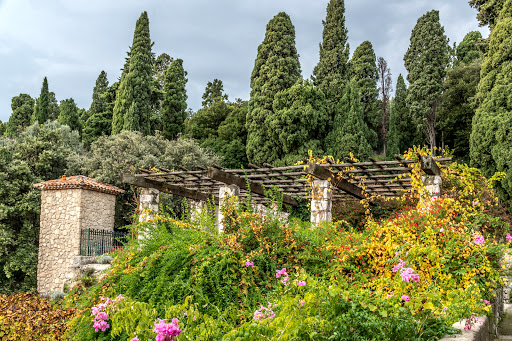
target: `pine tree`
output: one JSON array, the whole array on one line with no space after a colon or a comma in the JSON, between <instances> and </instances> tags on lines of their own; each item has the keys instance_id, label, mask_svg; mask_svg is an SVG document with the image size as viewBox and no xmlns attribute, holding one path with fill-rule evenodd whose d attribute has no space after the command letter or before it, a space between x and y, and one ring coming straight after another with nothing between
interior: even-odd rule
<instances>
[{"instance_id":1,"label":"pine tree","mask_svg":"<svg viewBox=\"0 0 512 341\"><path fill-rule=\"evenodd\" d=\"M82 139L85 145L88 147L96 140L100 137L105 135L107 136L111 135L113 111L116 99L116 94L119 86L119 82L115 82L100 95L99 102L104 104L104 112L96 112L86 119L82 132ZM86 115L81 115L81 122Z\"/></svg>"},{"instance_id":2,"label":"pine tree","mask_svg":"<svg viewBox=\"0 0 512 341\"><path fill-rule=\"evenodd\" d=\"M439 11L432 10L418 19L417 23L412 32L410 39L410 46L404 57L405 66L408 72L407 79L410 83L407 95L407 102L410 109L412 119L418 131L425 134L432 149L436 146L436 135L435 131L436 119L437 114L443 89L443 82L449 61L449 49L448 40L444 34L444 30L439 21Z\"/></svg>"},{"instance_id":3,"label":"pine tree","mask_svg":"<svg viewBox=\"0 0 512 341\"><path fill-rule=\"evenodd\" d=\"M466 35L461 42L456 48L456 63L463 63L468 64L481 57L482 55L481 51L479 50L478 45L482 37L481 33L478 31L473 31L466 34Z\"/></svg>"},{"instance_id":4,"label":"pine tree","mask_svg":"<svg viewBox=\"0 0 512 341\"><path fill-rule=\"evenodd\" d=\"M183 61L180 59L175 59L170 65L165 74L164 99L162 104L161 115L163 126L162 134L166 139L175 139L179 133L183 132L184 128L184 122L187 116L186 110L187 106L186 99L187 101L186 87L187 79L186 77L187 73L183 67Z\"/></svg>"},{"instance_id":5,"label":"pine tree","mask_svg":"<svg viewBox=\"0 0 512 341\"><path fill-rule=\"evenodd\" d=\"M372 148L366 139L368 127L363 119L364 110L363 105L360 99L360 93L356 83L353 79L346 87L335 116L333 129L328 135L326 140L327 144L327 150L328 154L338 158L348 157L351 152L356 157L360 159L364 159L372 155Z\"/></svg>"},{"instance_id":6,"label":"pine tree","mask_svg":"<svg viewBox=\"0 0 512 341\"><path fill-rule=\"evenodd\" d=\"M377 84L378 76L376 62L376 57L371 42L365 41L355 49L351 62L351 79L357 83L360 93L363 106L363 119L369 129L367 139L375 149L377 146L377 138L381 120L378 102L378 92Z\"/></svg>"},{"instance_id":7,"label":"pine tree","mask_svg":"<svg viewBox=\"0 0 512 341\"><path fill-rule=\"evenodd\" d=\"M510 156L512 141L511 128L512 124L512 0L507 0L504 5L496 24L489 37L489 51L483 62L476 97L478 105L472 124L472 131L470 139L470 154L472 166L479 168L485 176L490 176L497 171L503 171L507 174L501 184L506 194L505 198L509 200L512 195L512 160Z\"/></svg>"},{"instance_id":8,"label":"pine tree","mask_svg":"<svg viewBox=\"0 0 512 341\"><path fill-rule=\"evenodd\" d=\"M48 82L45 76L43 82L40 95L36 102L34 110L33 118L32 122L36 121L41 124L45 123L49 118L50 114L49 112L50 98L48 86Z\"/></svg>"},{"instance_id":9,"label":"pine tree","mask_svg":"<svg viewBox=\"0 0 512 341\"><path fill-rule=\"evenodd\" d=\"M75 103L73 98L65 99L65 100L61 101L60 108L60 114L58 118L58 122L62 125L70 126L71 130L75 130L81 133L81 127L79 114L79 110Z\"/></svg>"},{"instance_id":10,"label":"pine tree","mask_svg":"<svg viewBox=\"0 0 512 341\"><path fill-rule=\"evenodd\" d=\"M5 136L14 136L25 130L30 124L31 117L34 111L34 105L35 101L27 94L21 94L12 98L11 103L12 113L9 120L6 124Z\"/></svg>"},{"instance_id":11,"label":"pine tree","mask_svg":"<svg viewBox=\"0 0 512 341\"><path fill-rule=\"evenodd\" d=\"M228 96L222 92L224 92L223 85L222 81L218 79L214 79L213 82L208 82L204 93L202 97L203 101L201 106L206 107L218 100L228 101Z\"/></svg>"},{"instance_id":12,"label":"pine tree","mask_svg":"<svg viewBox=\"0 0 512 341\"><path fill-rule=\"evenodd\" d=\"M343 90L349 79L349 56L348 31L345 25L345 9L344 0L330 0L328 5L326 18L323 22L323 40L320 46L320 58L319 63L315 66L312 77L315 86L319 87L326 97L327 106L327 110L330 117L328 129L330 129L335 114L334 109L343 96Z\"/></svg>"},{"instance_id":13,"label":"pine tree","mask_svg":"<svg viewBox=\"0 0 512 341\"><path fill-rule=\"evenodd\" d=\"M272 162L276 157L276 149L281 148L269 143L269 123L272 119L273 112L272 108L274 97L277 93L290 87L300 79L301 75L300 65L295 44L295 29L287 13L281 12L267 23L265 38L259 46L257 55L251 77L251 94L246 124L248 133L247 144L247 154L249 161L255 163Z\"/></svg>"},{"instance_id":14,"label":"pine tree","mask_svg":"<svg viewBox=\"0 0 512 341\"><path fill-rule=\"evenodd\" d=\"M132 46L129 54L128 71L122 78L120 84L113 115L113 120L112 133L116 134L123 130L139 131L146 135L150 134L151 128L150 118L151 114L151 102L153 67L153 56L151 50L152 45L149 30L149 23L147 12L143 12L137 21Z\"/></svg>"}]
</instances>

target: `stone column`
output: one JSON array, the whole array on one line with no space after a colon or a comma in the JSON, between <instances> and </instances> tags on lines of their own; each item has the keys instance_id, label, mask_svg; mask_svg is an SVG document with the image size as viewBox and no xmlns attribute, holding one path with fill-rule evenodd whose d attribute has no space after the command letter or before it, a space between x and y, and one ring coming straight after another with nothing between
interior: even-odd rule
<instances>
[{"instance_id":1,"label":"stone column","mask_svg":"<svg viewBox=\"0 0 512 341\"><path fill-rule=\"evenodd\" d=\"M203 214L204 210L207 209L206 204L206 202L198 200L189 199L189 211L191 220L195 220L196 219L202 214Z\"/></svg>"},{"instance_id":2,"label":"stone column","mask_svg":"<svg viewBox=\"0 0 512 341\"><path fill-rule=\"evenodd\" d=\"M330 182L326 180L314 180L312 188L311 211L311 222L317 224L326 221L330 222L332 219L331 213L332 203L332 197L333 193L332 186Z\"/></svg>"},{"instance_id":3,"label":"stone column","mask_svg":"<svg viewBox=\"0 0 512 341\"><path fill-rule=\"evenodd\" d=\"M426 191L430 198L434 200L438 199L441 195L442 183L442 179L440 175L425 175L427 176L422 176L422 181L425 186Z\"/></svg>"},{"instance_id":4,"label":"stone column","mask_svg":"<svg viewBox=\"0 0 512 341\"><path fill-rule=\"evenodd\" d=\"M147 222L152 219L158 211L159 205L159 190L152 188L141 188L140 196L139 211L139 222L142 223ZM149 224L144 225L146 226L140 226L138 237L139 241L142 243L145 238L150 230L155 225Z\"/></svg>"},{"instance_id":5,"label":"stone column","mask_svg":"<svg viewBox=\"0 0 512 341\"><path fill-rule=\"evenodd\" d=\"M227 185L219 188L219 205L217 211L217 228L219 233L223 233L225 227L223 221L224 220L223 207L229 200L233 196L235 197L236 205L238 205L238 197L240 194L240 188L235 185Z\"/></svg>"},{"instance_id":6,"label":"stone column","mask_svg":"<svg viewBox=\"0 0 512 341\"><path fill-rule=\"evenodd\" d=\"M158 211L159 205L159 190L151 188L141 188L139 208L139 222L146 222L152 219Z\"/></svg>"}]
</instances>

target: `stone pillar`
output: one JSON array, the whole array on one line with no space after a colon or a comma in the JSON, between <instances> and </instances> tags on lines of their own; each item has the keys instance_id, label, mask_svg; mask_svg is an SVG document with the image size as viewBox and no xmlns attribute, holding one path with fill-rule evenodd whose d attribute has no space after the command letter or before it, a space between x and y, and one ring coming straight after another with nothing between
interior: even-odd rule
<instances>
[{"instance_id":1,"label":"stone pillar","mask_svg":"<svg viewBox=\"0 0 512 341\"><path fill-rule=\"evenodd\" d=\"M422 181L425 186L425 188L427 195L429 195L431 199L435 200L439 198L440 198L441 194L442 184L442 179L440 175L425 175L427 176L422 176Z\"/></svg>"},{"instance_id":2,"label":"stone pillar","mask_svg":"<svg viewBox=\"0 0 512 341\"><path fill-rule=\"evenodd\" d=\"M238 203L238 197L240 194L240 188L235 185L227 185L219 188L219 205L217 209L217 228L219 233L223 232L225 227L223 221L224 220L223 207L229 200L231 197L235 197L236 206Z\"/></svg>"},{"instance_id":3,"label":"stone pillar","mask_svg":"<svg viewBox=\"0 0 512 341\"><path fill-rule=\"evenodd\" d=\"M124 191L116 187L99 182L83 176L63 176L62 179L51 180L35 184L34 187L41 190L41 206L37 277L37 289L40 295L45 296L54 292L62 292L67 281L75 277L75 266L78 258L82 256L96 256L112 250L112 240L110 234L114 229L114 219L116 195L123 193ZM95 231L91 234L91 229L104 231Z\"/></svg>"},{"instance_id":4,"label":"stone pillar","mask_svg":"<svg viewBox=\"0 0 512 341\"><path fill-rule=\"evenodd\" d=\"M189 211L191 220L196 220L199 216L203 214L203 213L207 207L206 202L198 200L189 199Z\"/></svg>"},{"instance_id":5,"label":"stone pillar","mask_svg":"<svg viewBox=\"0 0 512 341\"><path fill-rule=\"evenodd\" d=\"M333 193L332 186L330 182L326 180L314 180L312 187L311 212L311 222L317 224L326 221L330 222L332 219L331 213L332 203L332 197Z\"/></svg>"},{"instance_id":6,"label":"stone pillar","mask_svg":"<svg viewBox=\"0 0 512 341\"><path fill-rule=\"evenodd\" d=\"M140 214L139 215L139 222L146 222L152 219L158 211L159 205L159 190L151 188L141 188L139 210Z\"/></svg>"}]
</instances>

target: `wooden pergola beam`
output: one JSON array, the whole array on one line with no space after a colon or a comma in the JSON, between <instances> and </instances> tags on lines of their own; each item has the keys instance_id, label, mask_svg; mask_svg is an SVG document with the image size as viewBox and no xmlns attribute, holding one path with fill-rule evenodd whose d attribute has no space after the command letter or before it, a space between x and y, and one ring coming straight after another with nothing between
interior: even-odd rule
<instances>
[{"instance_id":1,"label":"wooden pergola beam","mask_svg":"<svg viewBox=\"0 0 512 341\"><path fill-rule=\"evenodd\" d=\"M218 203L218 198L208 194L201 192L188 189L180 186L169 184L165 182L152 179L148 179L130 174L123 174L122 178L122 182L131 185L148 188L153 188L163 192L184 197L195 200L207 202L209 200L213 197L215 203Z\"/></svg>"},{"instance_id":2,"label":"wooden pergola beam","mask_svg":"<svg viewBox=\"0 0 512 341\"><path fill-rule=\"evenodd\" d=\"M207 176L212 179L229 185L235 185L241 188L241 189L250 190L250 192L263 196L265 196L264 188L261 184L252 182L232 173L228 173L220 169L209 167L207 170ZM283 193L283 203L289 204L293 206L297 206L298 204L297 200Z\"/></svg>"},{"instance_id":3,"label":"wooden pergola beam","mask_svg":"<svg viewBox=\"0 0 512 341\"><path fill-rule=\"evenodd\" d=\"M312 175L317 178L323 180L328 180L335 187L342 190L347 193L361 200L366 198L361 188L351 183L344 179L338 179L331 171L326 168L314 163L309 163L307 169L307 173Z\"/></svg>"}]
</instances>

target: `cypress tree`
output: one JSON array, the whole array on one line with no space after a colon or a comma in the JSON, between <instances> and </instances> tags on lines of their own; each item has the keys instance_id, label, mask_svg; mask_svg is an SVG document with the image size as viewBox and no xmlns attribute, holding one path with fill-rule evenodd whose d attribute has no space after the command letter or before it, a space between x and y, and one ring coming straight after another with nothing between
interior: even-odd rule
<instances>
[{"instance_id":1,"label":"cypress tree","mask_svg":"<svg viewBox=\"0 0 512 341\"><path fill-rule=\"evenodd\" d=\"M295 44L295 29L287 13L281 12L267 23L265 38L259 46L257 55L251 77L251 94L246 124L248 133L247 144L247 154L249 161L255 163L272 162L276 157L276 150L279 146L272 145L269 139L269 124L272 119L273 112L272 108L274 97L277 93L290 87L300 79L301 75L300 65Z\"/></svg>"},{"instance_id":2,"label":"cypress tree","mask_svg":"<svg viewBox=\"0 0 512 341\"><path fill-rule=\"evenodd\" d=\"M372 155L372 149L366 138L368 128L363 119L364 110L363 105L360 99L360 93L356 82L353 79L345 88L342 99L339 104L334 121L334 129L328 135L326 139L327 145L327 153L337 158L347 157L352 152L356 158L364 159Z\"/></svg>"},{"instance_id":3,"label":"cypress tree","mask_svg":"<svg viewBox=\"0 0 512 341\"><path fill-rule=\"evenodd\" d=\"M426 136L431 148L436 147L436 136L435 132L436 118L443 88L443 83L449 61L449 53L450 47L447 39L444 33L444 29L439 22L439 11L432 10L418 19L417 23L412 32L410 39L410 46L404 57L405 66L408 72L407 79L410 85L407 94L407 102L409 106L412 119L418 131Z\"/></svg>"},{"instance_id":4,"label":"cypress tree","mask_svg":"<svg viewBox=\"0 0 512 341\"><path fill-rule=\"evenodd\" d=\"M108 89L109 84L108 83L107 74L105 71L101 71L96 81L92 96L92 102L88 112L89 117L97 113L105 112L107 109L107 104L105 99L103 95Z\"/></svg>"},{"instance_id":5,"label":"cypress tree","mask_svg":"<svg viewBox=\"0 0 512 341\"><path fill-rule=\"evenodd\" d=\"M96 112L89 117L85 121L82 133L82 139L85 145L89 146L101 136L107 135L111 135L113 110L115 103L119 82L115 82L102 93L99 97L98 103L104 103L104 111L100 112ZM86 115L81 115L82 119Z\"/></svg>"},{"instance_id":6,"label":"cypress tree","mask_svg":"<svg viewBox=\"0 0 512 341\"><path fill-rule=\"evenodd\" d=\"M480 26L488 25L492 31L494 27L497 19L503 7L505 0L470 0L469 3L471 7L476 8L478 12L477 17Z\"/></svg>"},{"instance_id":7,"label":"cypress tree","mask_svg":"<svg viewBox=\"0 0 512 341\"><path fill-rule=\"evenodd\" d=\"M187 106L186 99L187 101L186 87L187 79L186 77L187 73L183 67L183 61L180 59L175 59L170 65L165 74L164 95L161 112L163 127L162 135L168 139L175 139L179 133L183 132L184 128L184 122L187 116Z\"/></svg>"},{"instance_id":8,"label":"cypress tree","mask_svg":"<svg viewBox=\"0 0 512 341\"><path fill-rule=\"evenodd\" d=\"M330 116L329 125L329 131L335 114L334 109L336 105L341 99L343 94L343 90L349 79L349 56L348 31L345 25L345 9L344 0L330 0L327 9L326 20L322 21L323 27L323 39L320 45L320 58L319 63L315 66L312 77L314 84L326 95L327 111Z\"/></svg>"},{"instance_id":9,"label":"cypress tree","mask_svg":"<svg viewBox=\"0 0 512 341\"><path fill-rule=\"evenodd\" d=\"M388 135L386 153L386 158L391 159L393 158L395 154L400 154L400 147L399 149L400 142L399 119L399 113L396 109L394 104L394 100L391 101L389 120Z\"/></svg>"},{"instance_id":10,"label":"cypress tree","mask_svg":"<svg viewBox=\"0 0 512 341\"><path fill-rule=\"evenodd\" d=\"M481 32L477 31L473 31L466 34L466 35L461 42L456 48L456 63L463 63L468 64L481 57L482 54L478 47L479 42L482 38Z\"/></svg>"},{"instance_id":11,"label":"cypress tree","mask_svg":"<svg viewBox=\"0 0 512 341\"><path fill-rule=\"evenodd\" d=\"M389 104L390 97L389 97L392 90L392 84L391 73L387 63L383 57L379 57L377 64L379 82L380 104L381 110L380 135L380 139L382 143L383 147L383 154L386 155L387 142L388 138L389 128L390 102Z\"/></svg>"},{"instance_id":12,"label":"cypress tree","mask_svg":"<svg viewBox=\"0 0 512 341\"><path fill-rule=\"evenodd\" d=\"M75 130L81 133L81 127L79 114L79 110L75 103L73 98L65 99L65 100L61 101L60 108L60 114L58 118L58 122L62 125L70 126L71 130Z\"/></svg>"},{"instance_id":13,"label":"cypress tree","mask_svg":"<svg viewBox=\"0 0 512 341\"><path fill-rule=\"evenodd\" d=\"M113 114L112 133L116 134L123 130L139 131L146 135L150 134L151 128L150 118L151 114L151 101L153 73L153 56L151 50L152 43L150 38L149 23L147 12L143 12L137 21L132 46L129 55L128 68L125 64L125 70L130 69L122 76Z\"/></svg>"},{"instance_id":14,"label":"cypress tree","mask_svg":"<svg viewBox=\"0 0 512 341\"><path fill-rule=\"evenodd\" d=\"M45 123L49 119L50 113L50 96L48 86L48 82L46 77L44 77L40 95L36 102L36 105L34 109L33 120L31 121L35 122L36 121L41 124Z\"/></svg>"},{"instance_id":15,"label":"cypress tree","mask_svg":"<svg viewBox=\"0 0 512 341\"><path fill-rule=\"evenodd\" d=\"M363 117L364 121L368 127L368 133L367 140L375 149L377 146L377 138L381 120L381 116L379 111L378 98L379 92L377 86L378 75L377 70L375 53L372 44L368 41L364 41L355 49L351 62L351 79L357 83L360 92L361 100L363 104Z\"/></svg>"},{"instance_id":16,"label":"cypress tree","mask_svg":"<svg viewBox=\"0 0 512 341\"><path fill-rule=\"evenodd\" d=\"M497 171L503 171L507 174L501 185L506 194L505 198L509 199L512 194L512 159L510 155L512 140L511 125L512 127L512 0L507 0L504 5L496 24L489 37L489 50L487 55L483 60L476 97L478 105L472 124L472 131L470 139L470 154L472 166L480 168L484 175L490 176Z\"/></svg>"},{"instance_id":17,"label":"cypress tree","mask_svg":"<svg viewBox=\"0 0 512 341\"><path fill-rule=\"evenodd\" d=\"M395 88L395 97L392 104L391 110L394 114L396 118L396 124L397 126L396 133L398 137L398 143L399 153L402 153L413 146L415 142L415 136L416 130L415 126L411 121L410 113L406 102L407 92L407 88L403 77L400 73Z\"/></svg>"},{"instance_id":18,"label":"cypress tree","mask_svg":"<svg viewBox=\"0 0 512 341\"><path fill-rule=\"evenodd\" d=\"M25 130L30 124L31 117L34 111L34 99L32 99L30 95L26 94L21 94L12 98L11 103L12 113L10 117L8 122L5 123L6 127L5 136L15 136L20 132Z\"/></svg>"}]
</instances>

